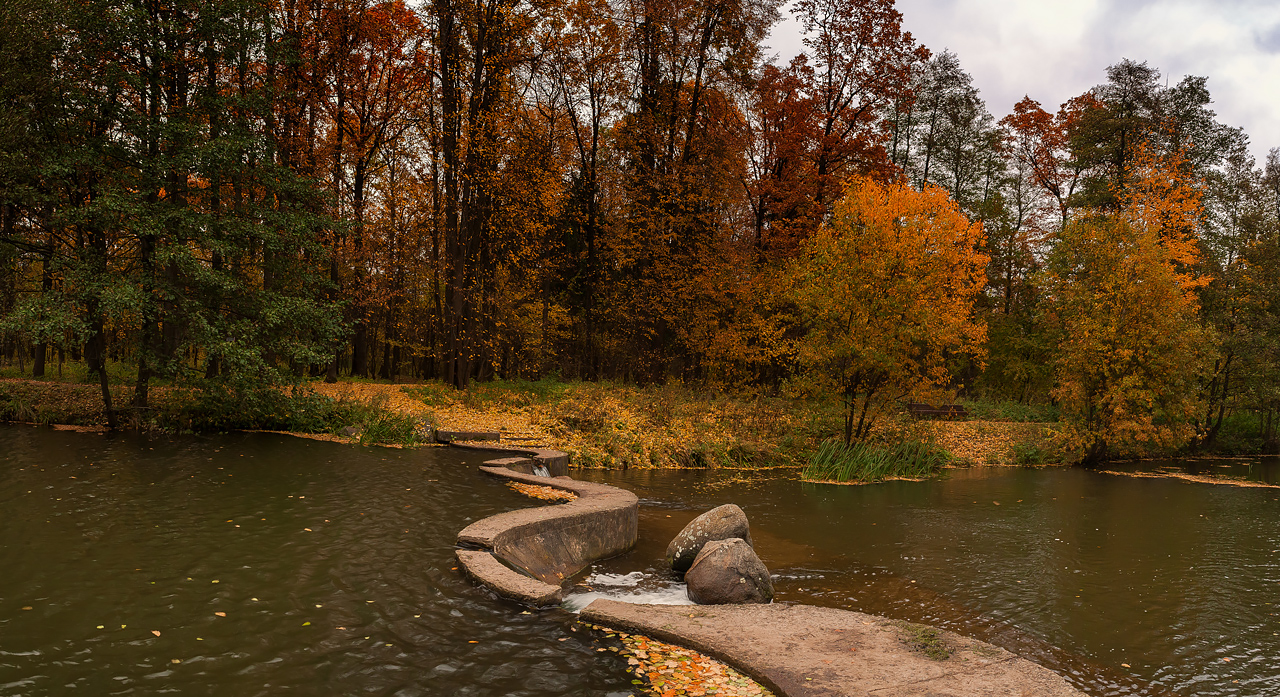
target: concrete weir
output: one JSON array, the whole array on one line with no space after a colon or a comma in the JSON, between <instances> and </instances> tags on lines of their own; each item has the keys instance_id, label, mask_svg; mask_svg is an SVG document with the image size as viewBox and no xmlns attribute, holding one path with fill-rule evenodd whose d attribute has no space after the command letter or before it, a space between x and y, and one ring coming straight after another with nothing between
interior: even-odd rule
<instances>
[{"instance_id":1,"label":"concrete weir","mask_svg":"<svg viewBox=\"0 0 1280 697\"><path fill-rule=\"evenodd\" d=\"M635 544L638 534L638 499L633 493L608 485L577 481L565 476L540 476L530 473L539 469L553 473L566 467L567 455L554 451L531 451L528 457L504 458L488 461L479 469L486 474L524 483L556 488L574 493L579 498L566 503L510 511L485 518L470 525L459 533L457 557L461 566L472 579L505 597L536 606L557 605L563 598L562 582L595 561L624 552Z\"/></svg>"},{"instance_id":2,"label":"concrete weir","mask_svg":"<svg viewBox=\"0 0 1280 697\"><path fill-rule=\"evenodd\" d=\"M1054 672L990 644L949 632L850 611L803 605L662 606L630 604L598 598L581 612L582 621L642 635L694 649L731 665L778 694L788 697L830 697L856 695L895 697L1086 697Z\"/></svg>"},{"instance_id":3,"label":"concrete weir","mask_svg":"<svg viewBox=\"0 0 1280 697\"><path fill-rule=\"evenodd\" d=\"M840 609L783 604L692 606L638 605L598 598L580 613L582 621L638 634L690 648L731 665L782 697L831 697L849 695L955 697L1085 697L1054 672L990 644L941 630ZM563 581L597 560L621 553L633 547L638 537L638 498L632 493L615 487L558 476L567 466L567 456L557 451L528 450L485 462L479 470L491 476L573 492L579 497L567 503L504 512L478 521L459 532L457 558L469 577L500 595L533 606L557 606L563 599Z\"/></svg>"}]
</instances>

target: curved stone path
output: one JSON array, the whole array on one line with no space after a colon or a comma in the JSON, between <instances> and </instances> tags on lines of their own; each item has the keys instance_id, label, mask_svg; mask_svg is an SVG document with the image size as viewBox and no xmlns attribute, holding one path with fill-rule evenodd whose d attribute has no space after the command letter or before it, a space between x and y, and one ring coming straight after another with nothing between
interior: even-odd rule
<instances>
[{"instance_id":1,"label":"curved stone path","mask_svg":"<svg viewBox=\"0 0 1280 697\"><path fill-rule=\"evenodd\" d=\"M633 493L608 485L577 481L565 476L551 478L513 471L521 464L522 458L506 458L487 462L479 468L484 473L509 480L570 491L579 497L569 502L505 512L474 522L458 534L459 549L456 554L461 566L470 577L504 597L537 606L557 605L563 600L562 582L595 561L622 553L634 545L638 535L638 499Z\"/></svg>"},{"instance_id":2,"label":"curved stone path","mask_svg":"<svg viewBox=\"0 0 1280 697\"><path fill-rule=\"evenodd\" d=\"M581 613L582 621L649 637L693 649L731 665L778 694L790 697L876 696L887 697L1084 697L1057 674L997 647L958 634L850 611L802 605L667 606L630 604L598 598ZM579 498L566 503L509 511L474 522L458 534L457 558L467 575L504 597L535 606L558 605L563 599L562 582L594 561L627 551L638 538L638 499L633 493L611 486L574 480L566 476L537 476L532 471L562 471L568 457L556 451L531 450L524 455L487 461L479 470L491 476L574 492Z\"/></svg>"},{"instance_id":3,"label":"curved stone path","mask_svg":"<svg viewBox=\"0 0 1280 697\"><path fill-rule=\"evenodd\" d=\"M694 649L731 665L778 694L794 697L872 696L883 697L1085 697L1054 672L997 647L961 635L856 612L803 605L666 606L640 605L597 599L581 612L582 621L642 635ZM951 655L941 660L930 658L913 645L923 631L935 634Z\"/></svg>"}]
</instances>

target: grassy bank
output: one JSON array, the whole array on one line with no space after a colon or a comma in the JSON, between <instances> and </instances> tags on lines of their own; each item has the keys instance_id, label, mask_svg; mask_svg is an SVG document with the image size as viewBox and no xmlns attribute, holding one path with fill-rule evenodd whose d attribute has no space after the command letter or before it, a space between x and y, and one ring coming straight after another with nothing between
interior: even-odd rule
<instances>
[{"instance_id":1,"label":"grassy bank","mask_svg":"<svg viewBox=\"0 0 1280 697\"><path fill-rule=\"evenodd\" d=\"M304 388L248 390L235 391L216 386L202 388L152 387L148 409L128 408L133 391L125 385L111 385L112 399L123 427L136 430L152 430L168 432L223 432L235 430L265 430L324 435L364 444L413 445L426 441L432 424L420 418L388 408L385 400L362 400L335 398ZM104 428L107 424L99 386L54 380L0 379L0 421L95 428Z\"/></svg>"},{"instance_id":2,"label":"grassy bank","mask_svg":"<svg viewBox=\"0 0 1280 697\"><path fill-rule=\"evenodd\" d=\"M799 466L840 423L839 405L777 397L729 395L721 393L696 391L677 385L641 387L602 383L543 380L535 382L501 382L478 384L462 392L436 383L403 387L403 393L419 401L447 427L500 429L512 442L537 441L569 452L574 462L584 467L747 467Z\"/></svg>"},{"instance_id":3,"label":"grassy bank","mask_svg":"<svg viewBox=\"0 0 1280 697\"><path fill-rule=\"evenodd\" d=\"M367 400L389 394L391 407L432 419L448 429L500 431L509 444L538 443L570 452L576 464L587 467L716 467L721 468L806 467L825 441L840 433L842 421L839 403L773 396L731 394L694 390L678 385L639 387L614 384L545 380L534 382L498 382L477 384L462 392L438 383L402 386L365 382L314 384L314 388L339 399ZM1047 452L1044 424L1026 422L1026 418L1043 418L1040 412L1005 408L1019 418L1000 421L941 422L913 421L905 417L883 421L876 439L880 446L906 441L929 441L951 454L949 461L958 464L1016 464L1019 452Z\"/></svg>"},{"instance_id":4,"label":"grassy bank","mask_svg":"<svg viewBox=\"0 0 1280 697\"><path fill-rule=\"evenodd\" d=\"M176 432L215 432L235 430L265 430L327 435L367 443L411 445L425 440L427 427L501 431L505 445L544 445L568 451L578 466L604 468L653 467L733 468L806 467L820 451L821 444L841 431L839 402L694 390L678 385L639 387L609 383L547 381L480 382L461 392L441 383L399 385L353 379L329 385L315 380L295 389L234 392L215 388L198 389L159 385L152 389L152 408L142 411L123 409L120 416L128 427ZM970 410L1002 421L914 422L904 417L883 422L876 443L882 447L905 441L929 441L950 454L949 462L980 464L1036 463L1024 454L1045 452L1043 425L1023 422L1045 414L1005 406L968 404ZM97 385L80 383L69 369L64 380L0 379L0 420L97 426L106 425ZM133 393L123 376L113 376L114 404L126 405Z\"/></svg>"}]
</instances>

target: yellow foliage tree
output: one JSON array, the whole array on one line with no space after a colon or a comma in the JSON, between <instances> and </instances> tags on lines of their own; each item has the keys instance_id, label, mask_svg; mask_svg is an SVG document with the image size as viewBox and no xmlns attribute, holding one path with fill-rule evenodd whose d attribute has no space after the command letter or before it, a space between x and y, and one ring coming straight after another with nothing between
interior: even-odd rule
<instances>
[{"instance_id":1,"label":"yellow foliage tree","mask_svg":"<svg viewBox=\"0 0 1280 697\"><path fill-rule=\"evenodd\" d=\"M985 285L985 267L990 259L979 252L983 239L981 225L967 219L943 189L930 186L920 192L900 184L885 184L859 178L849 184L842 199L834 206L832 219L809 239L793 267L794 297L808 329L797 350L800 359L826 387L840 394L845 406L844 442L865 440L875 420L896 400L945 387L950 379L946 359L965 353L980 361L986 326L973 318L973 302Z\"/></svg>"},{"instance_id":2,"label":"yellow foliage tree","mask_svg":"<svg viewBox=\"0 0 1280 697\"><path fill-rule=\"evenodd\" d=\"M1193 273L1198 256L1194 233L1200 198L1185 172L1180 156L1158 157L1141 148L1136 158L1134 184L1123 194L1120 214L1091 213L1066 225L1041 277L1050 328L1058 332L1054 396L1063 408L1065 444L1089 463L1117 455L1180 444L1192 435L1189 423L1196 406L1196 378L1215 345L1211 333L1199 324L1196 290L1208 280Z\"/></svg>"}]
</instances>

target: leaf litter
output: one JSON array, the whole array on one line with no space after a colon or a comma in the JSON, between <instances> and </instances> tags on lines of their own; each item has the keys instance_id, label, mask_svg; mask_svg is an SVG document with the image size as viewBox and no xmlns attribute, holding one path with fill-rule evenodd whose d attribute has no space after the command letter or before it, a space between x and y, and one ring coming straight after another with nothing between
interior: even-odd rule
<instances>
[{"instance_id":1,"label":"leaf litter","mask_svg":"<svg viewBox=\"0 0 1280 697\"><path fill-rule=\"evenodd\" d=\"M774 697L773 693L755 681L723 663L697 652L640 635L614 631L607 628L587 625L604 633L605 638L619 640L623 646L614 649L627 660L628 668L637 678L633 683L645 687L645 693L657 697L700 697L706 695L721 697Z\"/></svg>"},{"instance_id":2,"label":"leaf litter","mask_svg":"<svg viewBox=\"0 0 1280 697\"><path fill-rule=\"evenodd\" d=\"M530 497L542 500L555 501L572 501L579 497L574 493L569 491L548 486L535 485L512 481L507 483L508 486L518 492Z\"/></svg>"}]
</instances>

